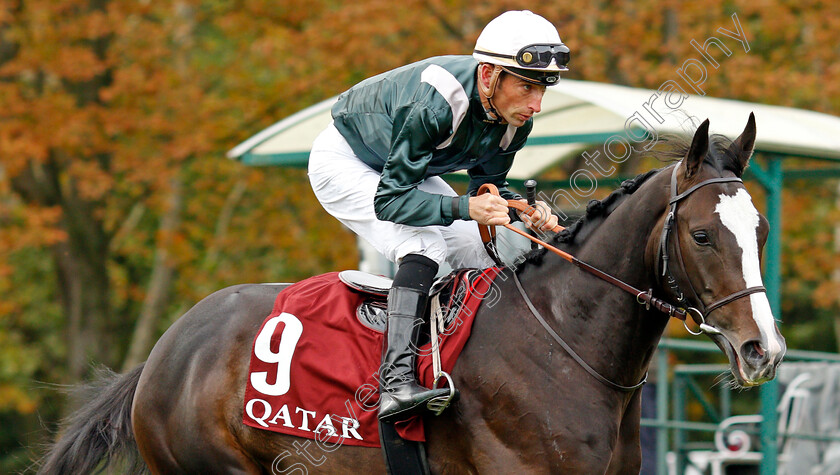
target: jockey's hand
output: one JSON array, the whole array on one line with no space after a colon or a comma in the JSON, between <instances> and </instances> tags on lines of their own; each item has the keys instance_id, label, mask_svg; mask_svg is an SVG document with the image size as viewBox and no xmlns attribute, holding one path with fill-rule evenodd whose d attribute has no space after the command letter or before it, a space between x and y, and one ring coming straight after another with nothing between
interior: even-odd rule
<instances>
[{"instance_id":1,"label":"jockey's hand","mask_svg":"<svg viewBox=\"0 0 840 475\"><path fill-rule=\"evenodd\" d=\"M501 197L488 193L479 196L469 197L469 213L471 218L480 224L485 225L504 225L510 222L508 211L507 201Z\"/></svg>"},{"instance_id":2,"label":"jockey's hand","mask_svg":"<svg viewBox=\"0 0 840 475\"><path fill-rule=\"evenodd\" d=\"M520 218L524 223L528 229L543 231L551 231L554 227L558 225L559 220L557 216L552 213L550 208L544 201L537 201L534 206L535 210L532 216L529 216L525 213L519 213ZM527 200L523 199L520 202L527 204Z\"/></svg>"}]
</instances>

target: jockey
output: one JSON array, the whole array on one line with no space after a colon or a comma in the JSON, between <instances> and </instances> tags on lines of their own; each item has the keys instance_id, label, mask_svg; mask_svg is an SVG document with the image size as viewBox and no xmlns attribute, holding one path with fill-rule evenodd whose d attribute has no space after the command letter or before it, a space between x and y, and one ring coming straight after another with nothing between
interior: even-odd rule
<instances>
[{"instance_id":1,"label":"jockey","mask_svg":"<svg viewBox=\"0 0 840 475\"><path fill-rule=\"evenodd\" d=\"M551 230L559 221L544 202L537 202L541 218L510 215L505 199L522 199L505 186L515 153L523 147L533 125L532 115L540 111L544 88L556 84L569 59L569 48L563 44L555 27L544 18L529 11L509 11L492 20L480 34L472 56L447 56L430 58L369 78L340 95L332 110L333 122L316 138L310 155L308 173L315 195L327 211L399 266L388 297L386 334L381 377L379 419L388 422L401 420L422 409L431 398L448 395L449 388L431 390L417 384L414 373L417 343L431 285L441 263L445 260L454 268L471 267L485 268L494 265L482 246L476 224L506 225L512 217L524 220L530 229ZM458 196L438 175L466 169L470 177L467 195ZM474 196L483 183L496 184L502 197L486 194Z\"/></svg>"}]
</instances>

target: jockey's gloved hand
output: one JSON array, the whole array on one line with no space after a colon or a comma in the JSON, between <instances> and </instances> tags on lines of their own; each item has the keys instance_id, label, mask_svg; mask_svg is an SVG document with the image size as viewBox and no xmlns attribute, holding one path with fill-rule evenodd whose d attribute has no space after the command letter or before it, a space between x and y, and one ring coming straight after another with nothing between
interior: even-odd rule
<instances>
[{"instance_id":1,"label":"jockey's gloved hand","mask_svg":"<svg viewBox=\"0 0 840 475\"><path fill-rule=\"evenodd\" d=\"M520 219L524 222L527 228L531 230L536 230L546 232L551 231L559 222L558 216L552 213L548 204L543 201L537 201L534 205L534 213L530 216L524 212L519 214ZM518 201L520 201L527 204L527 200L523 199Z\"/></svg>"},{"instance_id":2,"label":"jockey's gloved hand","mask_svg":"<svg viewBox=\"0 0 840 475\"><path fill-rule=\"evenodd\" d=\"M469 209L470 217L481 225L494 225L499 226L507 224L511 221L508 212L507 201L499 196L487 193L477 196L469 197Z\"/></svg>"}]
</instances>

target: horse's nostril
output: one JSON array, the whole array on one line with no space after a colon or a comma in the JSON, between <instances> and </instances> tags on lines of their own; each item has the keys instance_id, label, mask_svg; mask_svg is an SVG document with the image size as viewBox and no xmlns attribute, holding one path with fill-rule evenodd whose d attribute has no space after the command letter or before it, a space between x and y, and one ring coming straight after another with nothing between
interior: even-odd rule
<instances>
[{"instance_id":1,"label":"horse's nostril","mask_svg":"<svg viewBox=\"0 0 840 475\"><path fill-rule=\"evenodd\" d=\"M765 349L761 345L760 341L756 340L752 340L744 343L742 346L741 353L746 363L755 368L760 367L766 364L768 359Z\"/></svg>"}]
</instances>

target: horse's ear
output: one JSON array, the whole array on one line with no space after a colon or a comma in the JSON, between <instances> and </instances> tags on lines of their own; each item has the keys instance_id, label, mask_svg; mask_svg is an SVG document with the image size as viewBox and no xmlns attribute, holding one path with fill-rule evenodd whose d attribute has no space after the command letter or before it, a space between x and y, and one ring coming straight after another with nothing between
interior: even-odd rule
<instances>
[{"instance_id":1,"label":"horse's ear","mask_svg":"<svg viewBox=\"0 0 840 475\"><path fill-rule=\"evenodd\" d=\"M707 118L697 129L694 136L689 150L685 160L685 178L689 179L698 171L708 151L709 145L709 137L708 133L709 127L709 121Z\"/></svg>"},{"instance_id":2,"label":"horse's ear","mask_svg":"<svg viewBox=\"0 0 840 475\"><path fill-rule=\"evenodd\" d=\"M735 156L739 169L737 175L740 177L747 166L749 160L753 153L756 134L756 126L754 114L751 111L746 127L742 133L731 145L729 149L731 153Z\"/></svg>"}]
</instances>

